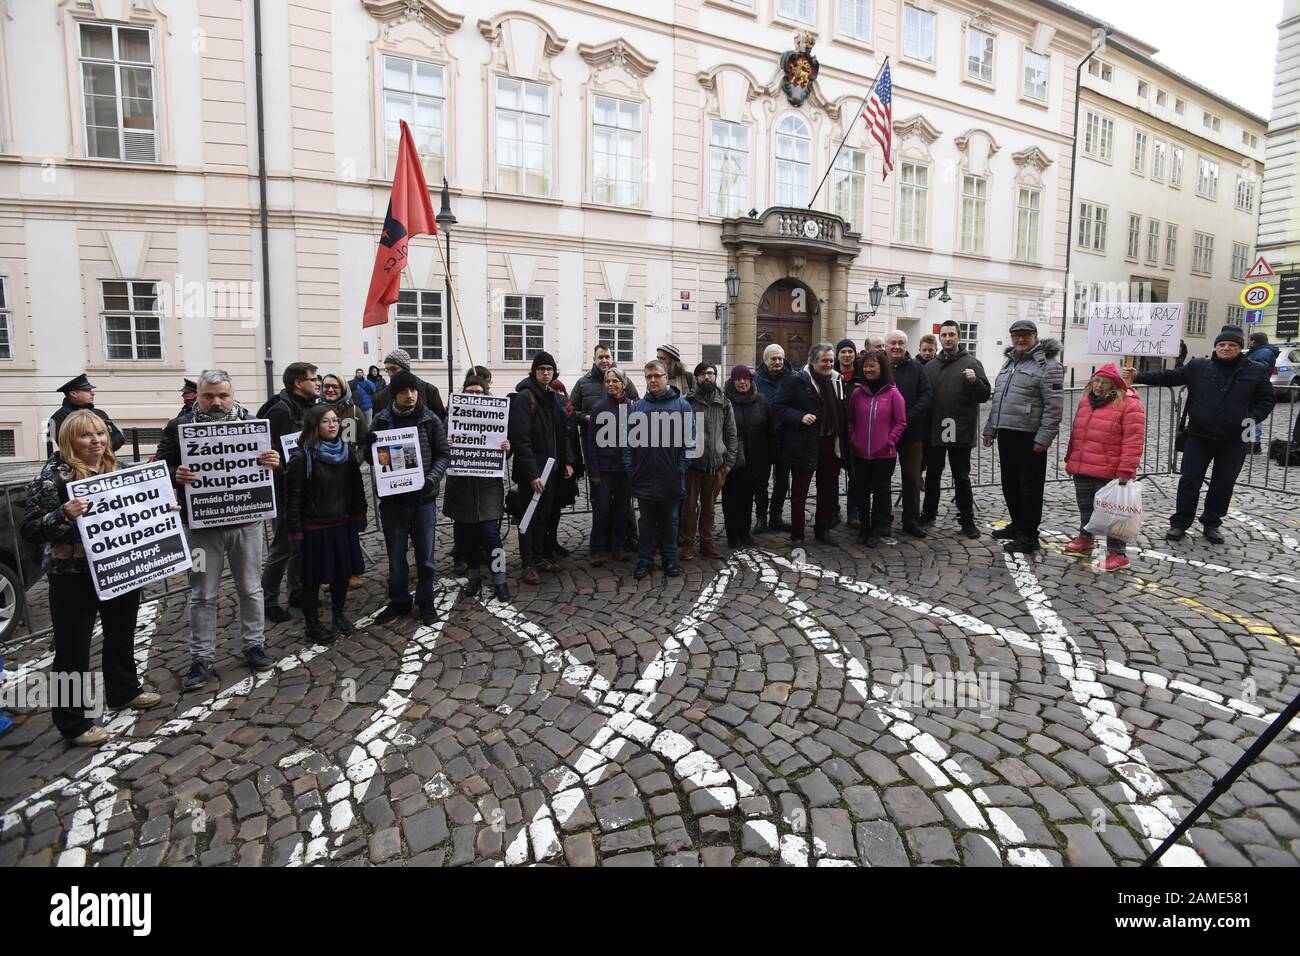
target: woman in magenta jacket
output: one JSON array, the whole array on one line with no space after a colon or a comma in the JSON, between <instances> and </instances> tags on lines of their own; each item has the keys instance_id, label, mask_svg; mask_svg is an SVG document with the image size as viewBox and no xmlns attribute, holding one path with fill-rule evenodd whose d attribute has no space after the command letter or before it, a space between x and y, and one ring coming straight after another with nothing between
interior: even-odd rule
<instances>
[{"instance_id":1,"label":"woman in magenta jacket","mask_svg":"<svg viewBox=\"0 0 1300 956\"><path fill-rule=\"evenodd\" d=\"M1089 554L1095 545L1094 538L1085 529L1093 513L1095 493L1116 478L1123 485L1134 478L1143 453L1145 434L1145 410L1135 390L1127 387L1117 367L1112 362L1098 370L1090 381L1076 411L1066 453L1066 471L1073 476L1081 519L1079 535L1065 547L1068 553ZM1129 566L1125 542L1107 537L1107 557L1099 567L1106 572Z\"/></svg>"},{"instance_id":2,"label":"woman in magenta jacket","mask_svg":"<svg viewBox=\"0 0 1300 956\"><path fill-rule=\"evenodd\" d=\"M883 352L873 351L865 354L861 360L861 372L854 380L854 387L847 404L847 425L854 458L855 488L858 495L860 525L858 542L872 548L879 546L881 532L891 525L891 481L897 458L896 445L907 426L905 400L894 384L891 367Z\"/></svg>"}]
</instances>

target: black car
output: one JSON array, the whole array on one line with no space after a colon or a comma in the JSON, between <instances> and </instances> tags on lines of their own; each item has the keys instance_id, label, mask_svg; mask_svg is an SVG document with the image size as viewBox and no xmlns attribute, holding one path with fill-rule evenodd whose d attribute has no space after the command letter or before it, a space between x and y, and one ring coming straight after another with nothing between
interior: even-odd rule
<instances>
[{"instance_id":1,"label":"black car","mask_svg":"<svg viewBox=\"0 0 1300 956\"><path fill-rule=\"evenodd\" d=\"M0 486L0 646L12 635L22 617L25 601L25 589L30 588L43 577L40 548L23 540L19 532L19 523L27 501L26 483Z\"/></svg>"}]
</instances>

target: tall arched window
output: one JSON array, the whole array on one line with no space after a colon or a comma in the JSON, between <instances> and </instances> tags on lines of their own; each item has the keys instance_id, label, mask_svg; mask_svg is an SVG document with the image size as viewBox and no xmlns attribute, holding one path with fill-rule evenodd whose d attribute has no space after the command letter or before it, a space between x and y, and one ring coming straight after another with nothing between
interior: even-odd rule
<instances>
[{"instance_id":1,"label":"tall arched window","mask_svg":"<svg viewBox=\"0 0 1300 956\"><path fill-rule=\"evenodd\" d=\"M811 136L809 126L802 117L796 114L788 114L781 119L776 127L774 204L780 206L802 206L808 202L811 168Z\"/></svg>"}]
</instances>

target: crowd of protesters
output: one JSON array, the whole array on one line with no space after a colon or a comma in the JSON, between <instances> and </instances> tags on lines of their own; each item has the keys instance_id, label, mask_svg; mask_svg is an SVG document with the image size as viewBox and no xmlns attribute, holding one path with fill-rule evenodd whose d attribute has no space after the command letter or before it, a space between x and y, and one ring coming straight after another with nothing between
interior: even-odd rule
<instances>
[{"instance_id":1,"label":"crowd of protesters","mask_svg":"<svg viewBox=\"0 0 1300 956\"><path fill-rule=\"evenodd\" d=\"M253 670L271 669L264 624L289 622L298 608L308 642L325 645L353 632L346 601L367 568L359 536L374 498L387 559L387 601L373 617L383 624L414 613L425 627L437 621L435 553L439 493L453 529L454 572L467 579L465 593L478 597L488 576L495 600L511 600L501 527L508 514L517 526L521 581L535 586L570 554L557 535L561 515L588 478L592 510L585 560L594 566L634 560L632 578L682 574L681 562L722 557L715 531L718 499L728 548L754 545L756 536L786 533L791 545L805 542L808 498L815 494L813 537L827 544L841 519L841 472L847 473L846 523L866 549L893 543L895 470L901 474L901 531L918 539L934 533L945 468L954 487L955 523L964 537L979 539L970 475L972 448L996 444L1008 522L993 533L1008 553L1039 551L1047 461L1065 415L1060 345L1023 319L1011 324L1004 362L992 382L951 321L921 338L914 357L904 332L812 346L805 367L790 368L781 345L768 345L757 368L700 363L689 372L670 343L636 370L618 368L608 347L596 346L591 370L566 390L552 355L541 350L509 396L506 477L448 476L447 406L436 386L415 376L405 350L389 352L382 368L356 369L352 379L297 361L283 370L283 388L253 414L238 401L229 374L216 368L182 384L183 408L165 427L154 459L166 463L179 492L197 476L180 461L179 425L265 418L276 450L286 436L297 440L290 454L264 451L257 462L273 471L277 510L266 555L261 522L189 529L190 544L206 558L191 574L188 691L212 679L222 574L228 564L237 600L242 654ZM1075 484L1081 531L1065 550L1087 555L1096 543L1087 529L1101 488L1136 479L1145 441L1145 411L1133 384L1186 386L1189 415L1177 504L1166 538L1178 540L1192 523L1205 473L1214 467L1201 519L1204 539L1216 543L1238 472L1274 402L1266 365L1245 355L1241 329L1225 326L1211 354L1163 371L1136 373L1107 365L1092 375L1075 411L1064 463ZM57 447L31 487L20 530L27 540L44 546L55 644L54 671L88 671L91 635L97 615L104 632L103 663L109 707L152 708L160 698L140 685L132 650L139 590L106 601L97 599L75 522L88 503L68 495L67 482L115 470L123 434L94 403L94 387L83 374L62 387L66 400L49 424ZM363 467L380 437L399 428L416 430L425 482L412 492L368 497ZM55 724L66 739L93 747L108 738L82 707L56 707ZM1111 537L1098 570L1116 571L1128 564L1124 540ZM475 365L461 387L468 394L490 394L491 372ZM330 624L321 619L322 590L329 592Z\"/></svg>"}]
</instances>

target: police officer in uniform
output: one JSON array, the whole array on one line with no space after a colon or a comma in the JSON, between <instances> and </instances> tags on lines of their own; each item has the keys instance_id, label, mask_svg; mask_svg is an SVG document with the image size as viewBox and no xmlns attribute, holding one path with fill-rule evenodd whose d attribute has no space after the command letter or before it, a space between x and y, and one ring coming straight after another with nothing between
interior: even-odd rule
<instances>
[{"instance_id":1,"label":"police officer in uniform","mask_svg":"<svg viewBox=\"0 0 1300 956\"><path fill-rule=\"evenodd\" d=\"M58 388L64 395L61 407L51 416L47 438L53 447L58 446L58 431L66 417L76 410L83 409L90 410L104 421L109 433L112 450L116 452L125 442L125 437L121 430L112 422L108 414L102 410L94 407L95 386L88 381L87 374L83 373Z\"/></svg>"}]
</instances>

